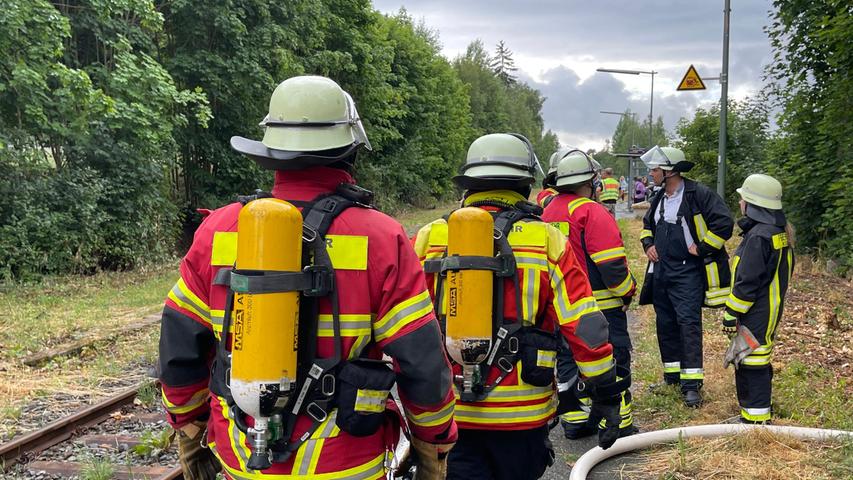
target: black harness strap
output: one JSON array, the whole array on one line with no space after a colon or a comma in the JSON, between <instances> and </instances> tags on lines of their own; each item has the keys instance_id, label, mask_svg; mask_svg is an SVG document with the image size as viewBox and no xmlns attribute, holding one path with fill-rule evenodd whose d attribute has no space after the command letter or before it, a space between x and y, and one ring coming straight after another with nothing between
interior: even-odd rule
<instances>
[{"instance_id":1,"label":"black harness strap","mask_svg":"<svg viewBox=\"0 0 853 480\"><path fill-rule=\"evenodd\" d=\"M222 334L217 349L217 360L228 366L224 371L227 381L230 376L230 363L227 338L230 329L235 293L256 294L295 291L300 291L299 345L297 364L297 393L290 396L283 412L286 420L280 440L270 445L274 462L284 462L308 439L327 418L335 402L335 370L342 361L342 342L339 297L335 282L334 269L327 248L325 237L334 219L349 207L374 208L368 204L373 194L358 187L341 184L335 193L323 195L311 202L290 201L295 205L303 208L303 265L308 265L300 272L283 272L221 268L214 279L214 285L228 285ZM319 297L329 297L332 313L334 352L331 358L317 358L316 349L319 313ZM312 425L298 440L290 442L298 416L303 413L312 418ZM246 430L241 413L228 390L226 397L232 416L241 430ZM258 198L266 198L271 195L259 193L248 197L239 197L242 204Z\"/></svg>"}]
</instances>

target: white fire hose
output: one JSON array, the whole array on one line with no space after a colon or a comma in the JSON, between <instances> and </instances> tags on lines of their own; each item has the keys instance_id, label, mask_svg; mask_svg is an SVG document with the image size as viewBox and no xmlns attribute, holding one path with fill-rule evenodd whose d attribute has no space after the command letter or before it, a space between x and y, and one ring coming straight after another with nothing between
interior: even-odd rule
<instances>
[{"instance_id":1,"label":"white fire hose","mask_svg":"<svg viewBox=\"0 0 853 480\"><path fill-rule=\"evenodd\" d=\"M740 424L719 424L683 427L644 433L619 439L607 450L595 447L583 454L572 468L569 480L585 480L591 469L601 462L607 459L623 453L646 448L659 444L678 441L680 435L684 438L709 438L737 434L756 429L765 429L771 433L788 435L803 440L830 441L836 441L844 437L853 439L853 432L849 431L785 426L771 426Z\"/></svg>"}]
</instances>

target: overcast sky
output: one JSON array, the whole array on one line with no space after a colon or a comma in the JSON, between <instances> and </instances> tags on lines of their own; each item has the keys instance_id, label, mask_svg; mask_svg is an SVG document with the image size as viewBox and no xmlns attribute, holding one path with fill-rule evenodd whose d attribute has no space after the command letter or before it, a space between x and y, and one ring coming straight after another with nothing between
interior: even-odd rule
<instances>
[{"instance_id":1,"label":"overcast sky","mask_svg":"<svg viewBox=\"0 0 853 480\"><path fill-rule=\"evenodd\" d=\"M541 91L547 98L543 111L545 126L556 132L564 144L600 149L613 132L620 117L600 114L600 110L623 111L629 108L643 118L649 115L650 76L617 75L594 72L598 67L657 71L654 93L654 117L661 115L671 133L680 117L689 117L694 109L719 100L720 90L718 81L706 81L707 90L699 92L677 92L675 88L691 63L703 77L718 77L722 62L723 0L515 0L374 0L375 9L392 14L404 6L412 16L439 32L444 54L451 59L463 52L469 43L479 37L491 52L500 39L513 51L519 77ZM758 91L763 85L762 70L772 57L769 41L763 29L769 22L770 0L733 0L731 12L729 98L742 98Z\"/></svg>"}]
</instances>

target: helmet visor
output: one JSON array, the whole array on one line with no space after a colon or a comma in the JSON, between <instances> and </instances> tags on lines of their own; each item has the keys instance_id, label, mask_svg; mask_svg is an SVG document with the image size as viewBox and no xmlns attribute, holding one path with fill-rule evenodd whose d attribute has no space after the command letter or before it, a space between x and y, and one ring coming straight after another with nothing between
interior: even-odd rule
<instances>
[{"instance_id":1,"label":"helmet visor","mask_svg":"<svg viewBox=\"0 0 853 480\"><path fill-rule=\"evenodd\" d=\"M357 111L355 103L349 93L345 92L344 93L347 100L348 120L353 132L354 140L358 143L364 144L362 145L369 150L373 150L364 128L360 117Z\"/></svg>"},{"instance_id":2,"label":"helmet visor","mask_svg":"<svg viewBox=\"0 0 853 480\"><path fill-rule=\"evenodd\" d=\"M659 146L655 145L640 157L641 160L647 168L651 169L658 168L671 168L673 165L668 156L663 152Z\"/></svg>"}]
</instances>

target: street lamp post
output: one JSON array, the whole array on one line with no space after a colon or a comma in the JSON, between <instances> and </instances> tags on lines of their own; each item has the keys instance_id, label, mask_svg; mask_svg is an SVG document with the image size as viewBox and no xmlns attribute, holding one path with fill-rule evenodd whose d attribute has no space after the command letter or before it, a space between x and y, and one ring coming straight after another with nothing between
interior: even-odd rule
<instances>
[{"instance_id":1,"label":"street lamp post","mask_svg":"<svg viewBox=\"0 0 853 480\"><path fill-rule=\"evenodd\" d=\"M653 145L653 106L654 84L654 77L658 72L653 70L649 71L600 68L597 68L597 72L607 73L622 74L635 75L646 74L651 76L650 112L649 115L649 142L648 146L650 149Z\"/></svg>"}]
</instances>

